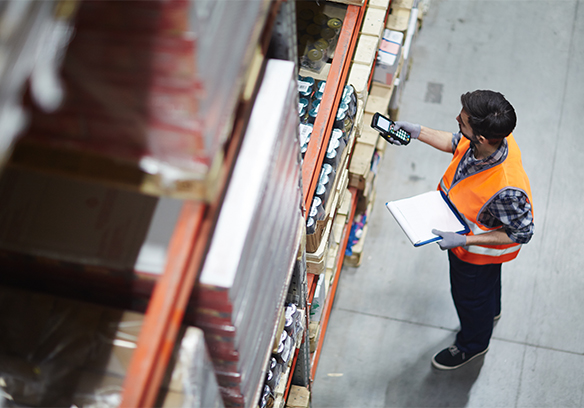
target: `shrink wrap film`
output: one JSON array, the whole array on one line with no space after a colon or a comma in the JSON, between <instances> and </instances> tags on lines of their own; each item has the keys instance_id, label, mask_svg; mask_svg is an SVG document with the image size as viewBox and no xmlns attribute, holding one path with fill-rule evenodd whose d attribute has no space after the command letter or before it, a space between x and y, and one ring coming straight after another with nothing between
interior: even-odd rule
<instances>
[{"instance_id":1,"label":"shrink wrap film","mask_svg":"<svg viewBox=\"0 0 584 408\"><path fill-rule=\"evenodd\" d=\"M4 407L32 407L65 406L112 408L119 406L125 378L142 325L144 316L140 313L110 308L73 300L0 286L0 328L6 332L0 341L0 375L2 379L0 403ZM163 407L199 407L222 408L223 404L211 362L201 329L184 326L160 392L159 405Z\"/></svg>"},{"instance_id":2,"label":"shrink wrap film","mask_svg":"<svg viewBox=\"0 0 584 408\"><path fill-rule=\"evenodd\" d=\"M0 164L4 165L11 153L15 143L28 124L29 109L22 104L22 98L28 86L29 94L41 108L50 111L56 109L62 100L64 92L62 82L58 75L63 55L72 34L71 25L76 13L77 1L38 1L5 0L0 7L0 91Z\"/></svg>"},{"instance_id":3,"label":"shrink wrap film","mask_svg":"<svg viewBox=\"0 0 584 408\"><path fill-rule=\"evenodd\" d=\"M88 178L127 184L131 188L153 195L168 195L179 198L214 200L217 191L216 182L223 158L224 145L231 134L237 105L241 99L254 48L266 17L269 4L268 0L245 0L232 2L177 0L95 1L80 1L72 39L64 55L61 75L64 91L64 100L57 110L49 112L32 103L30 124L22 138L21 148L26 152L38 147L70 155L69 168L54 157L42 166L59 171L79 172L79 164L75 162L76 155L92 160L99 171L82 173ZM104 169L103 159L119 163L142 175L142 179L112 180ZM34 159L19 155L26 165L41 167Z\"/></svg>"}]
</instances>

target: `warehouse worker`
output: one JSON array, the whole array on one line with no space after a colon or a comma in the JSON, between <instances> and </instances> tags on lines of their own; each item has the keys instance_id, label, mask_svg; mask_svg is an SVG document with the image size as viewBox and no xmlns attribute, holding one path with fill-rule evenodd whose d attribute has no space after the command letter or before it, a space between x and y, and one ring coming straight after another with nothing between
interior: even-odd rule
<instances>
[{"instance_id":1,"label":"warehouse worker","mask_svg":"<svg viewBox=\"0 0 584 408\"><path fill-rule=\"evenodd\" d=\"M517 124L515 110L502 94L493 91L479 90L461 95L462 109L456 119L459 125L459 132L453 133L435 130L416 124L400 121L396 121L396 129L403 129L419 140L439 150L455 154L440 182L438 188L446 193L472 231L466 235L436 230L432 231L443 238L438 244L442 250L448 250L452 296L460 321L461 327L454 344L433 356L432 365L439 369L448 370L455 369L486 353L488 349L494 321L500 317L501 307L501 264L517 257L522 244L529 243L534 231L532 200L529 181L522 165L520 150L511 133Z\"/></svg>"}]
</instances>

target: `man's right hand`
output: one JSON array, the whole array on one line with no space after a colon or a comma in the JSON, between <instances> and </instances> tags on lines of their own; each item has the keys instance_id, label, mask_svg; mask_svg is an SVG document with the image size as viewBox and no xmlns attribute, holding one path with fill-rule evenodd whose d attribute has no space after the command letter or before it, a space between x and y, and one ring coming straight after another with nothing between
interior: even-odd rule
<instances>
[{"instance_id":1,"label":"man's right hand","mask_svg":"<svg viewBox=\"0 0 584 408\"><path fill-rule=\"evenodd\" d=\"M421 131L421 125L417 124L413 124L405 121L395 121L394 124L394 128L396 131L400 129L402 129L409 133L412 139L418 139L419 136Z\"/></svg>"}]
</instances>

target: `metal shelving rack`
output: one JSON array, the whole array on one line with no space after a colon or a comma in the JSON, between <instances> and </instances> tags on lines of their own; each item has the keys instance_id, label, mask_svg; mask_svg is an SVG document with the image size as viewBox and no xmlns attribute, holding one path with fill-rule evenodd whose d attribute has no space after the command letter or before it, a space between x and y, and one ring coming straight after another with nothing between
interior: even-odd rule
<instances>
[{"instance_id":1,"label":"metal shelving rack","mask_svg":"<svg viewBox=\"0 0 584 408\"><path fill-rule=\"evenodd\" d=\"M220 211L222 198L232 170L253 104L253 97L241 100L235 114L236 118L226 152L219 183L221 191L212 203L185 201L168 248L168 262L163 273L154 285L148 300L142 329L125 379L121 407L148 407L154 404L181 326L199 272L203 262L216 220ZM366 7L366 1L360 5L348 5L346 14L328 77L327 83L303 166L302 175L304 208L310 208L338 106L347 77ZM311 362L310 375L314 378L330 312L333 302L344 253L355 211L358 194L356 188L351 188L352 197L351 208L341 241L341 252L336 267L336 275L324 307L321 333L317 349ZM276 16L283 0L273 0L261 34L255 58L259 68L248 79L247 88L253 89L252 95L257 92L258 82ZM309 303L314 293L316 282L315 275L309 274L307 278L307 294Z\"/></svg>"},{"instance_id":2,"label":"metal shelving rack","mask_svg":"<svg viewBox=\"0 0 584 408\"><path fill-rule=\"evenodd\" d=\"M361 25L365 14L367 1L360 5L348 5L342 28L327 78L325 89L303 164L302 174L304 202L305 208L309 208L313 198L321 168L332 129L336 113L347 78ZM337 260L335 278L332 283L324 305L319 339L316 350L309 360L310 382L314 378L316 371L336 290L344 257L344 250L347 244L352 223L355 212L358 195L358 190L352 187L349 190L352 196L349 215L341 238L340 253ZM318 280L315 275L309 273L307 277L308 294L308 303L312 302Z\"/></svg>"},{"instance_id":3,"label":"metal shelving rack","mask_svg":"<svg viewBox=\"0 0 584 408\"><path fill-rule=\"evenodd\" d=\"M254 46L249 69L242 91L242 96L234 113L235 118L230 138L225 147L225 155L217 182L220 191L212 202L184 200L167 252L167 263L163 273L158 279L148 276L143 282L134 282L125 295L140 296L139 302L147 302L143 324L124 383L121 407L148 407L154 405L168 365L197 277L205 257L208 246L221 206L222 199L247 125L255 96L258 90L271 35L282 0L267 0L268 10L257 42ZM3 282L37 289L48 284L48 290L59 294L58 286L69 277L73 279L67 284L74 287L78 282L84 289L91 286L91 282L97 283L97 287L104 289L109 285L116 286L116 281L98 274L89 274L85 276L89 283L83 283L84 278L72 277L76 271L65 265L52 265L44 270L57 273L59 278L41 277L37 280L27 279L37 275L33 269L35 264L6 261L16 270L26 270L24 277L4 277ZM91 299L108 304L111 296L98 294ZM124 307L132 302L123 301ZM92 295L100 290L94 288ZM119 306L114 299L111 303Z\"/></svg>"},{"instance_id":4,"label":"metal shelving rack","mask_svg":"<svg viewBox=\"0 0 584 408\"><path fill-rule=\"evenodd\" d=\"M198 275L203 264L213 230L220 211L223 198L253 106L253 102L261 81L258 80L265 64L264 57L268 49L270 38L282 0L272 0L253 60L251 71L244 87L253 89L249 98L240 100L232 133L223 164L222 176L219 180L220 191L213 203L185 202L168 249L168 262L163 274L156 284L149 302L140 336L124 384L121 407L148 407L154 404L173 349Z\"/></svg>"}]
</instances>

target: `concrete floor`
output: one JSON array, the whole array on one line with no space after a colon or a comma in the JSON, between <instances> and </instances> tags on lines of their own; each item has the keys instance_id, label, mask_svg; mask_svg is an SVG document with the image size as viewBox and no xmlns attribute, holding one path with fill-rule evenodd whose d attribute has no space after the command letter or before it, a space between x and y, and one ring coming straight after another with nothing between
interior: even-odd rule
<instances>
[{"instance_id":1,"label":"concrete floor","mask_svg":"<svg viewBox=\"0 0 584 408\"><path fill-rule=\"evenodd\" d=\"M400 107L399 118L443 130L456 130L460 94L472 89L492 89L502 92L515 107L519 122L514 134L522 150L524 166L531 180L534 201L536 234L517 259L503 266L503 309L486 356L450 373L431 368L431 355L452 343L459 324L450 295L447 257L436 244L414 249L384 206L385 202L434 189L451 158L417 141L406 147L388 146L378 175L376 204L370 218L362 264L358 269L344 266L313 388L312 407L584 407L584 256L580 225L584 220L584 181L584 138L581 126L584 108L584 0L531 1L433 0L413 50L413 65ZM442 86L442 98L438 103L426 94L438 84Z\"/></svg>"}]
</instances>

